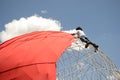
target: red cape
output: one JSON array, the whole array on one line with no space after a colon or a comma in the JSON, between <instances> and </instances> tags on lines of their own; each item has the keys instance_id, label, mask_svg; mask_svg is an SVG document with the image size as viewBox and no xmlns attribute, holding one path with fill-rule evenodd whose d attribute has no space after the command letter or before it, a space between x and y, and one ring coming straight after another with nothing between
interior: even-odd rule
<instances>
[{"instance_id":1,"label":"red cape","mask_svg":"<svg viewBox=\"0 0 120 80\"><path fill-rule=\"evenodd\" d=\"M74 40L73 36L67 33L56 31L44 31L40 32L34 32L30 33L20 36L16 37L5 42L1 44L0 45L0 80L36 80L56 80L56 62L59 58L65 49L69 47L73 41Z\"/></svg>"}]
</instances>

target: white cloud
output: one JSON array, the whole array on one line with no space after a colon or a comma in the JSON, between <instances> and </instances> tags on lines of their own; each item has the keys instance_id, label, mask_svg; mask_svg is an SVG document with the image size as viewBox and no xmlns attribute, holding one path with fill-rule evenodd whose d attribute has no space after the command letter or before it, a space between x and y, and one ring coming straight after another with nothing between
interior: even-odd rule
<instances>
[{"instance_id":1,"label":"white cloud","mask_svg":"<svg viewBox=\"0 0 120 80\"><path fill-rule=\"evenodd\" d=\"M46 10L41 10L41 13L45 14L49 12Z\"/></svg>"},{"instance_id":2,"label":"white cloud","mask_svg":"<svg viewBox=\"0 0 120 80\"><path fill-rule=\"evenodd\" d=\"M19 19L20 20L12 20L14 21L7 23L9 24L5 24L5 30L1 31L0 34L0 40L3 42L14 37L27 33L35 31L45 31L49 30L56 31L60 31L62 27L61 28L61 23L57 20L46 18L44 18L40 16L35 15L33 16L32 16L25 18L24 17Z\"/></svg>"}]
</instances>

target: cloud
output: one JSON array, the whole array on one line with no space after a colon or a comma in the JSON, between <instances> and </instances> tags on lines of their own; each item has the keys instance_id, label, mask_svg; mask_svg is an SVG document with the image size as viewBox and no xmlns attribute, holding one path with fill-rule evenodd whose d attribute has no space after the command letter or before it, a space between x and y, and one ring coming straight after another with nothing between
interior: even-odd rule
<instances>
[{"instance_id":1,"label":"cloud","mask_svg":"<svg viewBox=\"0 0 120 80\"><path fill-rule=\"evenodd\" d=\"M40 16L34 15L35 16L31 16L26 18L23 17L18 20L13 20L13 21L6 24L5 25L5 30L1 31L0 34L0 38L1 42L3 42L14 37L27 33L35 31L45 31L49 30L56 31L60 31L62 27L61 28L61 23L57 20L52 19L48 18L44 18Z\"/></svg>"},{"instance_id":2,"label":"cloud","mask_svg":"<svg viewBox=\"0 0 120 80\"><path fill-rule=\"evenodd\" d=\"M41 13L45 14L49 12L46 10L41 10Z\"/></svg>"}]
</instances>

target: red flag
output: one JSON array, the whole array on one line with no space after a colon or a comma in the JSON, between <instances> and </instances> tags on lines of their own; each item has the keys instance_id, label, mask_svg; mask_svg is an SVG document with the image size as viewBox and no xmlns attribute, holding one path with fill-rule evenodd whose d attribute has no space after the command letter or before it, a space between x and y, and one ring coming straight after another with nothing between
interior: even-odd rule
<instances>
[{"instance_id":1,"label":"red flag","mask_svg":"<svg viewBox=\"0 0 120 80\"><path fill-rule=\"evenodd\" d=\"M43 31L41 32L34 32L30 33L20 36L16 37L1 44L0 45L0 80L56 80L56 62L59 58L65 49L69 47L74 39L73 36L67 33L56 31Z\"/></svg>"}]
</instances>

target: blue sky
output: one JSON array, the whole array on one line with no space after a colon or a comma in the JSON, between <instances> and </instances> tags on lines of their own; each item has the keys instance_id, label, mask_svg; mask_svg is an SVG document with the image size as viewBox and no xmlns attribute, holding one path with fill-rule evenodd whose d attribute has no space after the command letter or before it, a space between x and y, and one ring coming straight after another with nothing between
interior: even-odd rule
<instances>
[{"instance_id":1,"label":"blue sky","mask_svg":"<svg viewBox=\"0 0 120 80\"><path fill-rule=\"evenodd\" d=\"M4 28L4 25L9 22L10 22L14 19L19 19L22 17L28 17L33 15L36 14L43 17L48 18L52 18L60 21L63 27L63 30L67 30L76 28L78 26L82 26L86 34L89 38L92 41L98 44L103 52L107 54L113 61L114 63L120 67L120 42L119 44L120 38L120 15L120 0L0 0L0 30L1 32Z\"/></svg>"}]
</instances>

